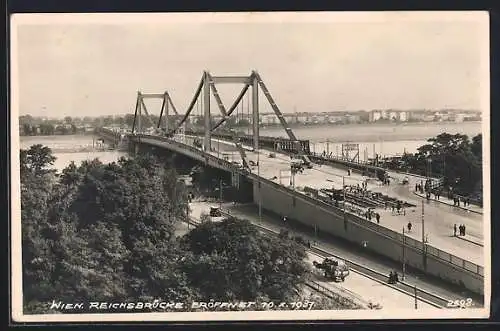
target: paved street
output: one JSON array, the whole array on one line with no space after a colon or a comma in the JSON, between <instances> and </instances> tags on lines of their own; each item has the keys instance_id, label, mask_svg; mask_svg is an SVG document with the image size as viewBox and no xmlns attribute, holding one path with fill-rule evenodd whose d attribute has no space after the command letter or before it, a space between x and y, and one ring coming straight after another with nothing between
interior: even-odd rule
<instances>
[{"instance_id":1,"label":"paved street","mask_svg":"<svg viewBox=\"0 0 500 331\"><path fill-rule=\"evenodd\" d=\"M316 272L315 280L323 286L335 292L345 296L357 298L375 304L380 304L383 309L414 309L415 301L413 296L410 296L379 282L351 271L351 272L344 282L335 282L324 279L320 272ZM259 223L254 214L254 217L248 206L234 205L231 203L224 203L223 208L231 211L234 215L251 220L252 222ZM219 205L215 202L198 201L190 204L191 214L193 218L199 219L201 214L209 212L210 207ZM321 262L321 258L308 252L307 260L313 269L312 262L315 261ZM438 309L434 307L418 299L418 309ZM178 231L177 235L183 235L188 230L184 222L178 226ZM266 227L274 230L279 229L271 224L262 222ZM267 216L264 220L269 221Z\"/></svg>"},{"instance_id":2,"label":"paved street","mask_svg":"<svg viewBox=\"0 0 500 331\"><path fill-rule=\"evenodd\" d=\"M481 242L483 238L483 219L482 215L461 209L432 200L424 203L425 231L429 244L456 256L465 258L471 262L484 266L484 248L476 244L453 236L453 225L465 224L468 235L474 237L474 242ZM416 207L407 209L405 215L392 216L391 211L380 208L375 211L381 214L380 225L401 233L403 228L410 221L413 226L410 236L420 241L422 237L421 214L421 204L424 199L414 194L414 187L412 183L417 177L410 179L410 185L403 185L393 180L389 186L382 186L378 180L370 179L367 184L368 190L385 194L416 205ZM303 173L295 175L295 188L300 190L305 186L316 188L342 188L343 176L346 185L353 185L360 184L368 178L355 173L347 176L347 170L325 165L314 165L314 169L305 169ZM252 171L267 179L273 180L284 185L290 186L290 157L284 154L276 153L274 158L269 157L271 151L261 149L258 153L250 151L247 146L247 158L255 162L259 161L260 167L253 167ZM211 146L217 150L211 154L221 156L225 153L230 160L241 162L241 157L233 143L214 139ZM187 142L192 142L192 138L187 138Z\"/></svg>"}]
</instances>

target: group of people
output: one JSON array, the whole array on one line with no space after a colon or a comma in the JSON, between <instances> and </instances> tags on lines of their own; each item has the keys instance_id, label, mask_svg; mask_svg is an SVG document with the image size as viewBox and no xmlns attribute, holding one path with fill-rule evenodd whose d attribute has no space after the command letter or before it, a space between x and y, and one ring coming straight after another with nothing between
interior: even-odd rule
<instances>
[{"instance_id":1,"label":"group of people","mask_svg":"<svg viewBox=\"0 0 500 331\"><path fill-rule=\"evenodd\" d=\"M459 232L459 236L465 236L466 234L466 226L463 224L462 224L458 226L456 225L458 224L454 224L454 236L457 236L457 228Z\"/></svg>"},{"instance_id":2,"label":"group of people","mask_svg":"<svg viewBox=\"0 0 500 331\"><path fill-rule=\"evenodd\" d=\"M404 216L405 214L406 216L406 211L404 207L402 201L398 200L396 203L391 205L391 212L393 216L395 214L400 215L402 212ZM386 210L388 206L388 202L386 202L385 204L385 208Z\"/></svg>"},{"instance_id":3,"label":"group of people","mask_svg":"<svg viewBox=\"0 0 500 331\"><path fill-rule=\"evenodd\" d=\"M399 282L399 276L397 272L396 271L392 271L389 273L389 277L388 282L390 284L397 284L395 283Z\"/></svg>"},{"instance_id":4,"label":"group of people","mask_svg":"<svg viewBox=\"0 0 500 331\"><path fill-rule=\"evenodd\" d=\"M372 208L368 208L366 212L365 211L365 216L370 222L373 216L375 219L378 225L380 222L380 214L375 212L374 211Z\"/></svg>"},{"instance_id":5,"label":"group of people","mask_svg":"<svg viewBox=\"0 0 500 331\"><path fill-rule=\"evenodd\" d=\"M460 204L462 200L463 206L463 207L470 206L470 199L468 198L461 198L457 196L453 196L452 199L453 197L454 206L456 206L460 207Z\"/></svg>"},{"instance_id":6,"label":"group of people","mask_svg":"<svg viewBox=\"0 0 500 331\"><path fill-rule=\"evenodd\" d=\"M425 186L422 180L420 183L416 183L415 186L415 192L419 192L421 194L426 193L426 199L429 200L431 199L431 195L433 194L435 200L439 200L441 195L441 190L439 189L433 189L429 190L429 182L425 182Z\"/></svg>"}]
</instances>

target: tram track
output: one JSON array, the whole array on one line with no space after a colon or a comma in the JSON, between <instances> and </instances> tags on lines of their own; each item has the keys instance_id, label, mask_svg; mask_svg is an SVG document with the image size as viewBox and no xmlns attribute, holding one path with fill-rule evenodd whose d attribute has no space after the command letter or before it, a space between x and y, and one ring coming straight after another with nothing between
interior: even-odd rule
<instances>
[{"instance_id":1,"label":"tram track","mask_svg":"<svg viewBox=\"0 0 500 331\"><path fill-rule=\"evenodd\" d=\"M417 293L416 299L426 303L434 307L442 309L447 307L449 300L431 292L421 288L416 289L415 285L402 281L395 284L391 284L387 283L388 275L382 273L333 253L313 244L311 248L307 248L306 251L321 258L332 257L345 261L351 271L363 276L402 293L410 297L415 297L415 288ZM252 224L263 232L269 235L277 236L279 233L262 225L252 222ZM228 216L232 216L228 211L222 210L222 213Z\"/></svg>"},{"instance_id":2,"label":"tram track","mask_svg":"<svg viewBox=\"0 0 500 331\"><path fill-rule=\"evenodd\" d=\"M308 280L305 284L308 288L327 298L334 300L349 309L376 309L378 305L372 305L372 303L365 300L355 293L343 287L339 286L330 286L324 282L313 280ZM256 227L262 232L266 235L275 235L275 233L269 230L264 227ZM190 216L189 220L189 224L196 226L200 224L200 220ZM254 223L251 224L255 225Z\"/></svg>"}]
</instances>

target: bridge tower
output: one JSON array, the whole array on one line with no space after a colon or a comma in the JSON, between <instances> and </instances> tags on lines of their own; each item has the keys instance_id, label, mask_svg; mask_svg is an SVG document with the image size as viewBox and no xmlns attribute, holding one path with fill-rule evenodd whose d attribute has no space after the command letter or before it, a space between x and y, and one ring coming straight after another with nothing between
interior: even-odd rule
<instances>
[{"instance_id":1,"label":"bridge tower","mask_svg":"<svg viewBox=\"0 0 500 331\"><path fill-rule=\"evenodd\" d=\"M252 129L253 149L258 151L259 145L259 89L257 77L253 73L248 76L212 76L209 71L204 71L203 76L203 83L204 129L204 150L211 150L211 134L225 122L233 112L241 101L250 86L252 89ZM227 110L220 97L216 84L244 84L243 88L231 107ZM222 120L214 126L211 126L210 97L212 93L222 116Z\"/></svg>"},{"instance_id":2,"label":"bridge tower","mask_svg":"<svg viewBox=\"0 0 500 331\"><path fill-rule=\"evenodd\" d=\"M206 151L212 151L212 133L228 120L247 92L251 87L252 131L252 149L256 152L259 148L259 90L261 90L287 134L292 144L296 146L295 150L299 151L299 155L307 164L311 163L301 144L298 140L289 126L258 72L254 70L249 75L243 76L223 76L213 75L207 70L205 70L199 83L192 99L182 119L174 124L168 120L170 106L176 115L179 115L167 91L161 94L145 94L138 91L135 113L133 128L133 132L143 133L142 121L141 120L143 111L154 129L155 126L150 117L144 101L147 98L161 98L163 101L159 119L156 128L156 133L160 132L160 125L164 111L166 113L165 130L166 135L170 136L177 132L187 120L199 98L201 98L203 105L202 109L203 113L203 149ZM218 84L238 84L243 85L242 89L229 109L223 104L216 86ZM223 118L212 126L211 101L211 96L213 96ZM245 154L237 136L236 132L232 129L234 142L240 153L245 164Z\"/></svg>"},{"instance_id":3,"label":"bridge tower","mask_svg":"<svg viewBox=\"0 0 500 331\"><path fill-rule=\"evenodd\" d=\"M142 93L141 91L137 91L137 95L136 102L134 118L132 129L132 133L136 133L140 134L144 133L144 129L142 121L144 116L148 121L151 126L155 131L159 131L161 126L161 120L165 112L165 125L164 129L167 133L171 126L170 124L170 115L169 113L170 107L176 116L178 113L169 93L166 91L163 93ZM145 99L161 99L162 103L159 118L157 123L154 123L152 117L149 112L146 106Z\"/></svg>"}]
</instances>

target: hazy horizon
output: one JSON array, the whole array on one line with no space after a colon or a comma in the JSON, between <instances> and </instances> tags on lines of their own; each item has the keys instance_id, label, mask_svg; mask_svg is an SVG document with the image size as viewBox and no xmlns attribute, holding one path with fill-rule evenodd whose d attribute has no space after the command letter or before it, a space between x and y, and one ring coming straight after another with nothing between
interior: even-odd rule
<instances>
[{"instance_id":1,"label":"hazy horizon","mask_svg":"<svg viewBox=\"0 0 500 331\"><path fill-rule=\"evenodd\" d=\"M280 109L285 113L350 111L380 109L456 109L485 111L485 100L481 100L484 81L484 61L488 61L489 49L484 50L484 27L479 19L459 16L455 19L411 19L414 14L407 14L408 20L387 14L385 20L358 21L326 19L305 22L286 20L254 20L245 14L233 16L232 22L225 22L210 14L193 16L189 23L176 19L172 15L148 16L145 22L103 15L86 25L76 18L62 20L63 14L53 15L53 22L17 23L17 61L19 114L46 117L122 115L133 112L138 89L146 93L169 92L180 113L184 113L204 70L210 70L213 75L247 75L253 70L258 70ZM241 85L217 85L224 102L228 107L241 89ZM260 108L262 113L273 111L260 91ZM150 113L159 114L160 100L148 104ZM216 104L212 102L213 113L219 114Z\"/></svg>"}]
</instances>

